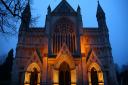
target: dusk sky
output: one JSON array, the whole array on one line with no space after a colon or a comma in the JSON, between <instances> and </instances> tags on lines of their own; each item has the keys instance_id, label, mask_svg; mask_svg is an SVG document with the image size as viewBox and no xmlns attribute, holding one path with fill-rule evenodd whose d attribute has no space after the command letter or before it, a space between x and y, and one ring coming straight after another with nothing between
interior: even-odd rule
<instances>
[{"instance_id":1,"label":"dusk sky","mask_svg":"<svg viewBox=\"0 0 128 85\"><path fill-rule=\"evenodd\" d=\"M109 31L110 42L112 47L112 53L114 58L114 62L120 64L118 65L128 64L128 34L128 0L99 0L100 4L104 11L106 15L106 20ZM77 6L78 8L78 4L80 5L81 9L81 11L83 22L84 27L97 27L96 13L97 7L97 0L67 0L72 7L76 10ZM36 26L41 27L43 27L45 23L45 16L47 12L47 8L50 3L50 7L51 5L52 10L59 4L61 0L33 0L31 5L32 9L32 14L35 18L35 16L39 16L38 23L37 21ZM0 34L1 37L0 42L0 56L5 54L12 48L16 48L17 41L17 37L15 36L8 37L10 36L5 37L3 34Z\"/></svg>"}]
</instances>

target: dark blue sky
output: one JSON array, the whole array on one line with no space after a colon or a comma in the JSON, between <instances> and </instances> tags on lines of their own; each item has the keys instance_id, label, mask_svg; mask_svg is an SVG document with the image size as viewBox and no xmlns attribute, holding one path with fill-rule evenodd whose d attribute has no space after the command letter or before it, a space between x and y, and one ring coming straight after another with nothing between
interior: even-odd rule
<instances>
[{"instance_id":1,"label":"dark blue sky","mask_svg":"<svg viewBox=\"0 0 128 85\"><path fill-rule=\"evenodd\" d=\"M128 32L128 0L99 0L100 3L106 15L106 20L109 30L111 46L112 46L112 51L114 59L114 62L118 63L120 65L124 64L128 64L128 44L127 46L128 40L127 36ZM97 27L96 13L97 7L97 0L67 0L74 9L76 10L76 9L78 5L79 4L81 8L82 15L84 27ZM53 10L61 0L33 0L32 5L32 15L35 16L39 16L38 23L37 21L36 26L40 27L44 26L45 18L45 16L47 12L47 8L49 3ZM6 40L4 36L2 36L0 40L0 55L6 54L9 50L10 48L14 48L15 49L17 41L17 37L8 37Z\"/></svg>"}]
</instances>

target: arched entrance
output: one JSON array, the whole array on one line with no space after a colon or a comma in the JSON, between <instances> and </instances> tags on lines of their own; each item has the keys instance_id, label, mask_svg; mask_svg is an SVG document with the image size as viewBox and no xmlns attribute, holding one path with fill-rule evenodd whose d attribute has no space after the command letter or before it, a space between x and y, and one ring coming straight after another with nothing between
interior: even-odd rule
<instances>
[{"instance_id":1,"label":"arched entrance","mask_svg":"<svg viewBox=\"0 0 128 85\"><path fill-rule=\"evenodd\" d=\"M59 85L71 85L71 76L70 69L68 64L64 62L64 64L63 62L60 66L59 73Z\"/></svg>"},{"instance_id":2,"label":"arched entrance","mask_svg":"<svg viewBox=\"0 0 128 85\"><path fill-rule=\"evenodd\" d=\"M93 67L91 70L91 81L92 85L98 85L98 77L96 69Z\"/></svg>"},{"instance_id":3,"label":"arched entrance","mask_svg":"<svg viewBox=\"0 0 128 85\"><path fill-rule=\"evenodd\" d=\"M99 65L98 64L93 62L89 67L88 70L88 75L89 85L104 85L104 82L103 73Z\"/></svg>"},{"instance_id":4,"label":"arched entrance","mask_svg":"<svg viewBox=\"0 0 128 85\"><path fill-rule=\"evenodd\" d=\"M24 85L40 85L40 74L41 76L40 72L40 68L37 63L33 62L35 63L31 63L27 68L25 74Z\"/></svg>"}]
</instances>

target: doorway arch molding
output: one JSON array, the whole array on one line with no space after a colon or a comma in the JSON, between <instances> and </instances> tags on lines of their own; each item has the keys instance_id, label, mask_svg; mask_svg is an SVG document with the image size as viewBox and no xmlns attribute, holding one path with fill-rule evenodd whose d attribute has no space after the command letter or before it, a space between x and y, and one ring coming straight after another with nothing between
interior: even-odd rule
<instances>
[{"instance_id":1,"label":"doorway arch molding","mask_svg":"<svg viewBox=\"0 0 128 85\"><path fill-rule=\"evenodd\" d=\"M63 44L63 46L59 53L58 54L56 58L55 63L53 66L53 83L57 83L54 85L59 85L59 70L62 64L65 63L69 66L70 71L71 75L71 83L75 83L72 85L76 85L76 80L77 82L76 77L77 79L76 72L76 68L74 60L69 51L65 44Z\"/></svg>"},{"instance_id":2,"label":"doorway arch molding","mask_svg":"<svg viewBox=\"0 0 128 85\"><path fill-rule=\"evenodd\" d=\"M93 62L89 65L88 70L88 75L89 85L92 85L91 76L91 71L94 67L97 72L98 82L99 85L101 85L99 84L104 85L104 79L102 70L99 65L95 62Z\"/></svg>"}]
</instances>

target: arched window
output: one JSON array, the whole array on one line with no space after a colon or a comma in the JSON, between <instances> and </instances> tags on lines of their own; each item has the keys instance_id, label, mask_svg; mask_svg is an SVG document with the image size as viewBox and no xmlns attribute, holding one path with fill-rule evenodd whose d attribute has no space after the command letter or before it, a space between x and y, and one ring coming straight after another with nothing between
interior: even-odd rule
<instances>
[{"instance_id":1,"label":"arched window","mask_svg":"<svg viewBox=\"0 0 128 85\"><path fill-rule=\"evenodd\" d=\"M54 30L52 31L54 31L52 36L53 36L52 40L53 42L52 47L53 45L53 52L54 54L58 53L64 43L66 44L69 49L72 53L75 53L76 49L76 36L74 30L74 25L69 19L65 18L62 18L58 20L55 24Z\"/></svg>"}]
</instances>

